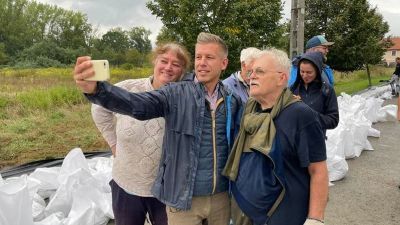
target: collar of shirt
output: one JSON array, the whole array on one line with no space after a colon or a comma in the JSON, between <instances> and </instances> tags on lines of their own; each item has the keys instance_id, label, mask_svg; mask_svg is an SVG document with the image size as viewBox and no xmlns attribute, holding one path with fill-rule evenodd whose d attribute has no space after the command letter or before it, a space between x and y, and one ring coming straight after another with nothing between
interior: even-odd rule
<instances>
[{"instance_id":1,"label":"collar of shirt","mask_svg":"<svg viewBox=\"0 0 400 225\"><path fill-rule=\"evenodd\" d=\"M205 98L210 104L210 108L213 110L215 110L217 106L216 105L218 98L218 94L220 86L219 82L218 82L215 89L211 95L211 97L208 93L207 87L205 86L204 85L204 90ZM196 83L200 83L195 75L194 82Z\"/></svg>"}]
</instances>

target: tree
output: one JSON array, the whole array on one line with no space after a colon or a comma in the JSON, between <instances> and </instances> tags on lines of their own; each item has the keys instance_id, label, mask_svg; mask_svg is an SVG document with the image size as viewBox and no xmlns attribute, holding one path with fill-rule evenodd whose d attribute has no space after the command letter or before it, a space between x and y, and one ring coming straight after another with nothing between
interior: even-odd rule
<instances>
[{"instance_id":1,"label":"tree","mask_svg":"<svg viewBox=\"0 0 400 225\"><path fill-rule=\"evenodd\" d=\"M228 73L240 68L239 55L242 48L251 47L277 46L282 35L283 30L279 21L281 18L282 4L280 0L271 0L267 1L263 0L217 0L213 1L203 0L154 0L147 3L147 6L153 14L160 18L170 34L172 34L176 37L182 38L182 42L193 55L194 51L194 46L197 36L201 32L209 32L218 35L225 40L229 48L229 62Z\"/></svg>"},{"instance_id":2,"label":"tree","mask_svg":"<svg viewBox=\"0 0 400 225\"><path fill-rule=\"evenodd\" d=\"M4 43L0 43L0 65L3 65L7 63L9 59L9 58L5 52L5 47Z\"/></svg>"},{"instance_id":3,"label":"tree","mask_svg":"<svg viewBox=\"0 0 400 225\"><path fill-rule=\"evenodd\" d=\"M389 28L387 22L383 21L382 15L377 12L376 8L371 8L369 4L366 0L340 0L334 1L312 0L306 0L306 21L305 28L306 40L317 34L325 34L328 40L336 42L330 50L328 62L334 69L342 71L352 71L366 67L369 64L376 64L380 62L385 50L384 49L385 43L382 41Z\"/></svg>"},{"instance_id":4,"label":"tree","mask_svg":"<svg viewBox=\"0 0 400 225\"><path fill-rule=\"evenodd\" d=\"M151 32L142 27L132 27L127 33L129 40L130 44L130 48L134 48L138 50L141 54L146 54L150 52L152 47L151 45L151 41L149 40L149 36Z\"/></svg>"},{"instance_id":5,"label":"tree","mask_svg":"<svg viewBox=\"0 0 400 225\"><path fill-rule=\"evenodd\" d=\"M125 52L129 47L130 46L128 38L128 37L125 30L124 32L121 28L115 28L110 30L102 36L101 45L102 43L102 48L108 47L119 53L125 53Z\"/></svg>"},{"instance_id":6,"label":"tree","mask_svg":"<svg viewBox=\"0 0 400 225\"><path fill-rule=\"evenodd\" d=\"M4 43L4 53L14 60L23 50L36 44L48 41L57 44L57 46L66 49L77 49L88 48L88 41L91 35L92 29L90 24L88 24L86 16L79 12L75 12L63 9L58 7L27 0L0 0L0 43Z\"/></svg>"},{"instance_id":7,"label":"tree","mask_svg":"<svg viewBox=\"0 0 400 225\"><path fill-rule=\"evenodd\" d=\"M183 42L182 37L175 33L171 30L164 26L163 26L160 31L158 35L157 36L156 41L156 45L159 45L164 43L171 42L181 43Z\"/></svg>"}]
</instances>

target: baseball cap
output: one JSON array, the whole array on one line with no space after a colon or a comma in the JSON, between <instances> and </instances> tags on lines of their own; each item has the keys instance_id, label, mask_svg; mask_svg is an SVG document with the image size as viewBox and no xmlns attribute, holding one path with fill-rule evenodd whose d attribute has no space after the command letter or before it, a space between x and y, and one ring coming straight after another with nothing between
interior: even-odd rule
<instances>
[{"instance_id":1,"label":"baseball cap","mask_svg":"<svg viewBox=\"0 0 400 225\"><path fill-rule=\"evenodd\" d=\"M317 35L308 40L306 44L306 49L309 49L318 46L322 45L325 46L329 46L334 44L334 42L328 42L323 35Z\"/></svg>"}]
</instances>

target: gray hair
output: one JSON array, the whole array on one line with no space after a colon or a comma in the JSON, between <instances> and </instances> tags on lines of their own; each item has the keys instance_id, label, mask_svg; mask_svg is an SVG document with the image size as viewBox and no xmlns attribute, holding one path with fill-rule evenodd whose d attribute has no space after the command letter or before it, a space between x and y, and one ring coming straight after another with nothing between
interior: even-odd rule
<instances>
[{"instance_id":1,"label":"gray hair","mask_svg":"<svg viewBox=\"0 0 400 225\"><path fill-rule=\"evenodd\" d=\"M278 70L281 70L287 73L288 75L290 70L291 64L290 60L288 57L287 53L281 50L274 48L268 48L261 51L257 54L257 58L259 58L263 56L269 56L273 58L278 67Z\"/></svg>"},{"instance_id":2,"label":"gray hair","mask_svg":"<svg viewBox=\"0 0 400 225\"><path fill-rule=\"evenodd\" d=\"M240 54L240 61L241 63L245 63L247 65L253 61L256 57L259 52L261 52L262 51L258 49L253 47L249 47L242 50Z\"/></svg>"},{"instance_id":3,"label":"gray hair","mask_svg":"<svg viewBox=\"0 0 400 225\"><path fill-rule=\"evenodd\" d=\"M205 44L214 43L219 45L223 51L224 58L228 56L228 48L224 41L218 36L210 33L202 32L197 36L197 44Z\"/></svg>"}]
</instances>

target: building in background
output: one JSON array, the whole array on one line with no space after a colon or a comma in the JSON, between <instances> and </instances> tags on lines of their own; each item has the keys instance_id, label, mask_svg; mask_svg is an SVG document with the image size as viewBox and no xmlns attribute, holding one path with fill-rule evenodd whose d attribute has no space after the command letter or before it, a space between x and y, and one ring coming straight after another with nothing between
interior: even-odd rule
<instances>
[{"instance_id":1,"label":"building in background","mask_svg":"<svg viewBox=\"0 0 400 225\"><path fill-rule=\"evenodd\" d=\"M391 37L390 40L393 44L393 46L389 47L385 53L383 57L383 62L388 66L394 66L396 65L396 61L395 59L396 57L400 57L400 37Z\"/></svg>"}]
</instances>

